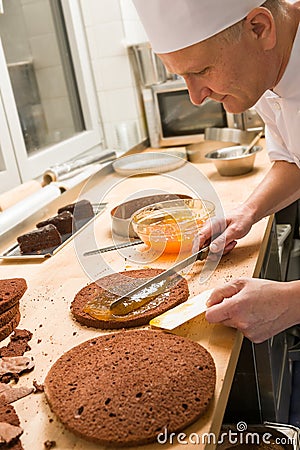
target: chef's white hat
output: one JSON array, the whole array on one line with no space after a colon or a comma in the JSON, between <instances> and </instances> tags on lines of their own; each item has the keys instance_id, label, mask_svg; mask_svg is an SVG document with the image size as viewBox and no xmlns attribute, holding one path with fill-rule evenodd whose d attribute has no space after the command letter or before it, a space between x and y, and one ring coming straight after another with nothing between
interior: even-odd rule
<instances>
[{"instance_id":1,"label":"chef's white hat","mask_svg":"<svg viewBox=\"0 0 300 450\"><path fill-rule=\"evenodd\" d=\"M157 53L167 53L184 48L204 40L216 34L232 25L245 17L254 8L262 4L267 0L133 0L153 49Z\"/></svg>"}]
</instances>

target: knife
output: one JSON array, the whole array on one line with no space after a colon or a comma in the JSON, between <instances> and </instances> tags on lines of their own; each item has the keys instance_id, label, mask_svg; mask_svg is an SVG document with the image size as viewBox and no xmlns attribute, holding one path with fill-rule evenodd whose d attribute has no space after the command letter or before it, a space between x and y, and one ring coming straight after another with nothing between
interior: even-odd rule
<instances>
[{"instance_id":1,"label":"knife","mask_svg":"<svg viewBox=\"0 0 300 450\"><path fill-rule=\"evenodd\" d=\"M156 317L149 322L150 326L155 328L159 328L167 330L172 330L182 324L206 311L209 308L205 305L210 296L214 289L209 289L211 290L206 290L199 294L189 299L185 302L175 307Z\"/></svg>"},{"instance_id":2,"label":"knife","mask_svg":"<svg viewBox=\"0 0 300 450\"><path fill-rule=\"evenodd\" d=\"M167 279L173 276L178 276L177 272L181 270L187 266L191 264L197 260L205 260L209 252L209 246L206 246L188 257L177 263L167 270L158 275L153 278L151 278L147 281L139 286L126 293L112 302L110 305L110 310L112 311L117 309L119 305L124 304L124 315L128 309L133 310L132 305L135 302L140 302L142 295L136 298L134 296L144 290L144 296L148 296L152 294L150 287L154 285L156 290L162 287Z\"/></svg>"},{"instance_id":3,"label":"knife","mask_svg":"<svg viewBox=\"0 0 300 450\"><path fill-rule=\"evenodd\" d=\"M113 245L106 247L98 249L87 251L83 253L83 256L89 256L107 252L133 246L142 244L145 243L141 240L136 239L135 241L126 242L118 244Z\"/></svg>"}]
</instances>

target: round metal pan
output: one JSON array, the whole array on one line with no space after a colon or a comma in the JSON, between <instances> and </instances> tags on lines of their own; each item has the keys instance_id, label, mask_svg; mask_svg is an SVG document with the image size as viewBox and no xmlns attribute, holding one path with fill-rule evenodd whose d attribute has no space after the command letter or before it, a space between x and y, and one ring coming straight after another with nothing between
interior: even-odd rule
<instances>
[{"instance_id":1,"label":"round metal pan","mask_svg":"<svg viewBox=\"0 0 300 450\"><path fill-rule=\"evenodd\" d=\"M139 209L154 203L176 199L180 199L191 198L191 196L183 194L155 194L157 195L152 195L138 198L125 202L117 206L111 210L112 227L112 231L113 235L129 238L138 238L132 227L131 222L131 217L133 213Z\"/></svg>"}]
</instances>

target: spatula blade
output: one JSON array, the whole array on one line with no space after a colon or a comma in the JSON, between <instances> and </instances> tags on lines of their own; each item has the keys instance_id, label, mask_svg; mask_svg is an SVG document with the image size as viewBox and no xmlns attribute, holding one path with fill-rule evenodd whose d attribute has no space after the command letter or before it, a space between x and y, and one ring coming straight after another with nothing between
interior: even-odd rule
<instances>
[{"instance_id":1,"label":"spatula blade","mask_svg":"<svg viewBox=\"0 0 300 450\"><path fill-rule=\"evenodd\" d=\"M211 290L206 290L199 294L189 299L185 302L179 305L156 317L150 321L150 326L155 328L159 328L167 330L172 330L182 324L206 311L207 309L206 303L211 294L214 289L209 289Z\"/></svg>"}]
</instances>

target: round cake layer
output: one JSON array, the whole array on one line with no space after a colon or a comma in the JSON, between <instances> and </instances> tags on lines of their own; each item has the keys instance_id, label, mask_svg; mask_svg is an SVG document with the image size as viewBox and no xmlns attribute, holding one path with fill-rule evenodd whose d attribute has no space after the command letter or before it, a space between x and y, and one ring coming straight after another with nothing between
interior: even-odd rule
<instances>
[{"instance_id":1,"label":"round cake layer","mask_svg":"<svg viewBox=\"0 0 300 450\"><path fill-rule=\"evenodd\" d=\"M1 314L9 309L17 303L18 303L21 298L24 294L27 288L26 280L22 278L14 278L10 279L0 279L0 314Z\"/></svg>"},{"instance_id":2,"label":"round cake layer","mask_svg":"<svg viewBox=\"0 0 300 450\"><path fill-rule=\"evenodd\" d=\"M86 304L96 298L101 302L101 297L105 298L105 294L113 286L124 285L126 280L142 278L152 278L164 271L160 269L141 269L112 274L102 278L99 280L86 286L77 293L71 305L71 312L77 321L86 326L105 329L113 329L138 326L148 324L151 319L187 300L189 295L188 284L184 278L178 275L178 280L170 289L156 297L155 301L149 302L146 306L124 316L112 317L102 320L93 317L88 313L84 311Z\"/></svg>"},{"instance_id":3,"label":"round cake layer","mask_svg":"<svg viewBox=\"0 0 300 450\"><path fill-rule=\"evenodd\" d=\"M0 313L0 328L1 328L7 324L18 314L19 310L19 302L17 303L9 309L2 313Z\"/></svg>"},{"instance_id":4,"label":"round cake layer","mask_svg":"<svg viewBox=\"0 0 300 450\"><path fill-rule=\"evenodd\" d=\"M0 328L0 341L4 340L5 338L11 334L18 325L20 321L20 314L21 313L17 312L13 319L12 319L6 324Z\"/></svg>"},{"instance_id":5,"label":"round cake layer","mask_svg":"<svg viewBox=\"0 0 300 450\"><path fill-rule=\"evenodd\" d=\"M128 330L95 338L83 343L64 354L51 368L44 383L45 394L52 410L69 430L82 437L104 445L123 446L137 445L155 441L160 433L170 433L179 431L195 421L205 412L214 393L216 377L214 361L208 351L198 344L185 338L159 331L147 330Z\"/></svg>"}]
</instances>

